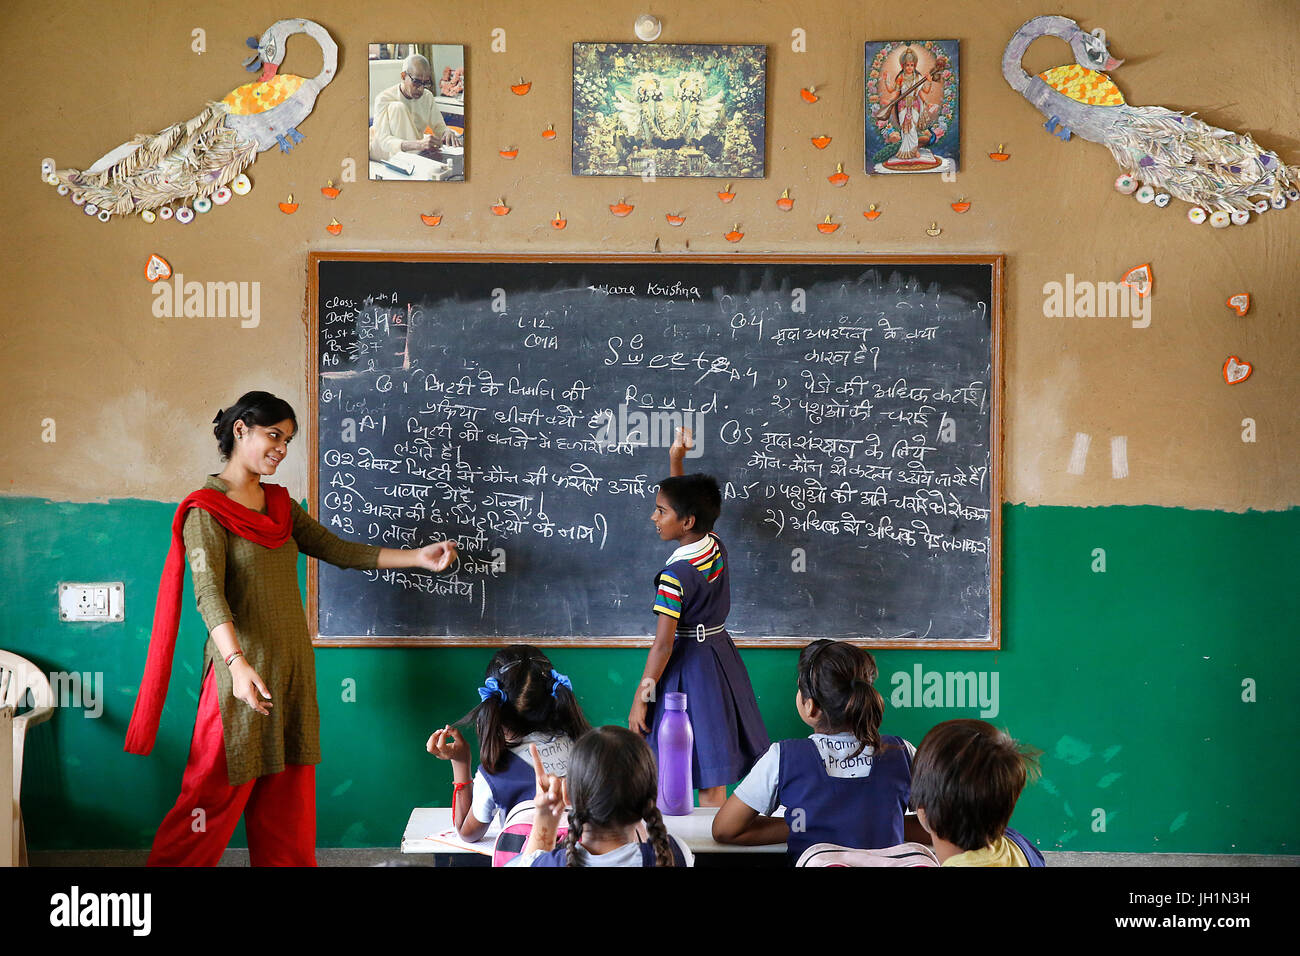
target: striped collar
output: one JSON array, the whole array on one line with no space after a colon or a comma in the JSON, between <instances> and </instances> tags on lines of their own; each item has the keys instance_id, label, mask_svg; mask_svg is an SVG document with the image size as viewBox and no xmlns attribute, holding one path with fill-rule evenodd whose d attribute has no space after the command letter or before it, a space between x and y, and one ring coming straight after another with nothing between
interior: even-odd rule
<instances>
[{"instance_id":1,"label":"striped collar","mask_svg":"<svg viewBox=\"0 0 1300 956\"><path fill-rule=\"evenodd\" d=\"M700 540L692 544L680 546L668 558L666 565L670 565L682 560L688 560L692 561L708 553L716 548L718 540L713 533L709 532Z\"/></svg>"}]
</instances>

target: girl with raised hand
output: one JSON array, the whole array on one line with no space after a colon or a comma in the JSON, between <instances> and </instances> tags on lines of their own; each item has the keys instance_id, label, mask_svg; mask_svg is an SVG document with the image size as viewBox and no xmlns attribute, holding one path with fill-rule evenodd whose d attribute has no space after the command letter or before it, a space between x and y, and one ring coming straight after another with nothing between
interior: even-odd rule
<instances>
[{"instance_id":1,"label":"girl with raised hand","mask_svg":"<svg viewBox=\"0 0 1300 956\"><path fill-rule=\"evenodd\" d=\"M655 761L646 743L634 732L618 726L603 726L582 736L570 751L567 779L546 772L536 748L532 751L535 783L533 828L521 854L507 866L594 866L631 867L693 866L693 855L680 841L668 834L656 802L658 782ZM568 837L563 847L555 847L557 830L570 802ZM643 828L649 840L639 839Z\"/></svg>"},{"instance_id":2,"label":"girl with raised hand","mask_svg":"<svg viewBox=\"0 0 1300 956\"><path fill-rule=\"evenodd\" d=\"M564 777L572 742L590 729L567 676L558 672L544 653L533 645L519 644L500 649L488 664L484 685L477 690L481 702L464 718L433 733L425 746L431 754L451 762L453 771L452 820L462 838L473 843L483 836L495 813L503 822L511 809L532 797L535 778L529 758L531 747L540 753L547 774ZM471 753L463 732L454 729L473 722L479 742L480 764L472 778L470 774Z\"/></svg>"},{"instance_id":3,"label":"girl with raised hand","mask_svg":"<svg viewBox=\"0 0 1300 956\"><path fill-rule=\"evenodd\" d=\"M721 806L726 798L726 786L739 780L770 745L745 664L725 627L730 608L730 568L726 549L713 527L720 514L722 497L717 479L705 474L684 474L683 460L695 443L689 429L680 428L669 452L671 476L661 481L651 519L660 538L678 545L655 578L656 631L628 717L628 728L647 736L652 753L658 754L659 730L666 712L666 694L685 693L687 713L693 729L692 775L701 806Z\"/></svg>"}]
</instances>

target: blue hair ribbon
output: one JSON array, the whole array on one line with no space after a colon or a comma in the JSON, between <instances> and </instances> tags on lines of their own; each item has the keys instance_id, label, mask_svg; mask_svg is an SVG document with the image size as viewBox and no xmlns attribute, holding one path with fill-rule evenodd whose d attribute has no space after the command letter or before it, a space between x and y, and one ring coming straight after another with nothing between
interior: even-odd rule
<instances>
[{"instance_id":1,"label":"blue hair ribbon","mask_svg":"<svg viewBox=\"0 0 1300 956\"><path fill-rule=\"evenodd\" d=\"M478 693L480 697L480 701L484 702L494 695L498 695L504 703L508 700L505 691L501 689L497 680L495 677L488 677L485 682L485 686L478 688Z\"/></svg>"},{"instance_id":2,"label":"blue hair ribbon","mask_svg":"<svg viewBox=\"0 0 1300 956\"><path fill-rule=\"evenodd\" d=\"M554 682L552 686L551 695L555 698L558 687L562 685L572 691L572 683L568 676L559 673L556 669L552 668L550 673Z\"/></svg>"}]
</instances>

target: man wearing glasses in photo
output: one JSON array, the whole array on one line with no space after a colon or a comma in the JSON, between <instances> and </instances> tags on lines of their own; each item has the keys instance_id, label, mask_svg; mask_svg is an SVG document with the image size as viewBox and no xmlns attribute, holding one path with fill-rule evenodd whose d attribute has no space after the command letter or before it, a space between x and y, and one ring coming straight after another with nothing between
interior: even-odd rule
<instances>
[{"instance_id":1,"label":"man wearing glasses in photo","mask_svg":"<svg viewBox=\"0 0 1300 956\"><path fill-rule=\"evenodd\" d=\"M370 142L370 159L382 162L403 151L420 153L436 151L440 145L458 146L461 142L460 137L446 126L432 91L434 81L429 60L420 54L412 54L404 60L400 83L378 94L375 99Z\"/></svg>"}]
</instances>

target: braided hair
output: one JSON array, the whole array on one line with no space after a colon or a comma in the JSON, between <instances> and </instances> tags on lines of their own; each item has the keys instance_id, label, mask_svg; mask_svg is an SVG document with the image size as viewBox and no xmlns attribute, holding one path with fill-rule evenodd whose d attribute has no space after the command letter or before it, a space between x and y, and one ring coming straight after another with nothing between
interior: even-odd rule
<instances>
[{"instance_id":1,"label":"braided hair","mask_svg":"<svg viewBox=\"0 0 1300 956\"><path fill-rule=\"evenodd\" d=\"M479 742L481 764L490 774L503 771L509 750L509 739L518 740L532 733L544 733L556 736L563 735L575 740L591 729L572 690L555 678L552 662L540 649L531 645L521 644L504 647L493 656L486 669L485 682L492 690L479 704L457 722L456 727L473 723Z\"/></svg>"},{"instance_id":2,"label":"braided hair","mask_svg":"<svg viewBox=\"0 0 1300 956\"><path fill-rule=\"evenodd\" d=\"M568 820L569 828L567 832L565 845L566 857L566 867L575 867L584 865L579 861L577 851L586 821L586 815L579 812L576 807L569 810Z\"/></svg>"},{"instance_id":3,"label":"braided hair","mask_svg":"<svg viewBox=\"0 0 1300 956\"><path fill-rule=\"evenodd\" d=\"M874 658L868 651L848 643L823 639L808 644L801 652L798 664L798 687L803 699L815 701L823 712L825 728L817 727L818 732L836 732L851 731L860 743L852 756L856 757L868 746L877 754L882 748L879 730L883 717L884 700L874 686L878 671Z\"/></svg>"},{"instance_id":4,"label":"braided hair","mask_svg":"<svg viewBox=\"0 0 1300 956\"><path fill-rule=\"evenodd\" d=\"M570 827L566 844L566 867L583 866L577 850L585 828L600 831L626 827L645 821L658 867L675 865L671 843L656 801L658 785L656 762L648 746L639 735L623 727L607 725L589 732L576 742L570 753L567 780L573 807L570 813Z\"/></svg>"},{"instance_id":5,"label":"braided hair","mask_svg":"<svg viewBox=\"0 0 1300 956\"><path fill-rule=\"evenodd\" d=\"M672 848L662 816L654 800L650 800L646 805L643 815L651 845L655 854L655 867L671 866L675 865Z\"/></svg>"}]
</instances>

